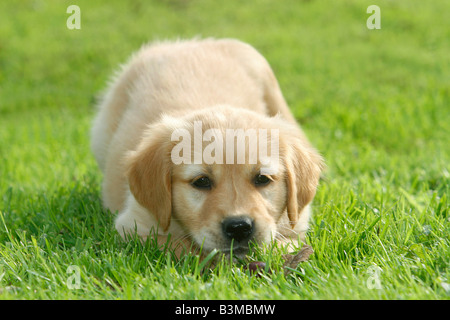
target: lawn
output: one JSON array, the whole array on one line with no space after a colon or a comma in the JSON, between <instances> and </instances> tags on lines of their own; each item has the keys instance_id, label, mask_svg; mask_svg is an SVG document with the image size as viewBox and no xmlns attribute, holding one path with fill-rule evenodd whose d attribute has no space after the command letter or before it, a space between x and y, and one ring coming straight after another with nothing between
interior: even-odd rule
<instances>
[{"instance_id":1,"label":"lawn","mask_svg":"<svg viewBox=\"0 0 450 320\"><path fill-rule=\"evenodd\" d=\"M0 2L0 299L450 299L450 215L449 211L450 151L450 53L449 1L361 1L236 1L191 0L129 1L22 1ZM260 277L248 276L241 263L222 261L215 270L204 270L197 257L189 255L177 261L169 252L159 249L150 241L142 245L137 239L123 243L113 227L113 215L102 208L100 196L101 176L89 148L89 134L96 98L120 63L144 43L156 39L190 38L195 36L238 38L255 46L272 65L288 103L309 138L326 159L327 165L314 202L314 216L306 242L316 250L310 259L286 276L281 271L280 254L255 250L249 259L266 261L275 272ZM376 3L381 9L381 30L368 30L366 7ZM81 29L68 30L66 8L75 3L81 8Z\"/></svg>"}]
</instances>

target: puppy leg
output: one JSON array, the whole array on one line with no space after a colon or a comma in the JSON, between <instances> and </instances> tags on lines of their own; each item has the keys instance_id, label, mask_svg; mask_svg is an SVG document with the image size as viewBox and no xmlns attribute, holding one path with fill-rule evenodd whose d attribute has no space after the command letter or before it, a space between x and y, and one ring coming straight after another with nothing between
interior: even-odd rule
<instances>
[{"instance_id":1,"label":"puppy leg","mask_svg":"<svg viewBox=\"0 0 450 320\"><path fill-rule=\"evenodd\" d=\"M141 238L145 240L149 235L156 230L151 230L151 223L148 222L149 218L133 210L125 210L118 215L115 221L115 227L118 232L124 240L128 236L136 234Z\"/></svg>"},{"instance_id":2,"label":"puppy leg","mask_svg":"<svg viewBox=\"0 0 450 320\"><path fill-rule=\"evenodd\" d=\"M177 239L173 239L169 236L163 235L158 235L157 238L158 246L161 248L167 248L174 252L175 256L179 259L183 256L189 254L187 253L197 254L199 250L193 243L190 239L184 238Z\"/></svg>"},{"instance_id":3,"label":"puppy leg","mask_svg":"<svg viewBox=\"0 0 450 320\"><path fill-rule=\"evenodd\" d=\"M135 214L135 213L129 211L125 211L118 216L115 223L116 229L124 240L127 236L138 235L140 239L144 242L150 237L154 237L156 230L149 228L147 223L145 223L146 218ZM167 248L175 253L176 257L179 258L188 253L191 252L195 253L197 249L188 238L172 239L170 235L156 235L158 247L163 249Z\"/></svg>"},{"instance_id":4,"label":"puppy leg","mask_svg":"<svg viewBox=\"0 0 450 320\"><path fill-rule=\"evenodd\" d=\"M156 227L157 223L156 219L151 215L143 207L138 204L131 198L129 198L126 208L117 217L115 223L116 230L118 231L122 238L132 235L138 235L144 243L149 237L154 237L158 231ZM163 235L157 234L157 243L160 248L167 248L174 251L175 255L179 258L188 253L193 251L194 255L198 250L189 238L184 237L174 238L169 235Z\"/></svg>"}]
</instances>

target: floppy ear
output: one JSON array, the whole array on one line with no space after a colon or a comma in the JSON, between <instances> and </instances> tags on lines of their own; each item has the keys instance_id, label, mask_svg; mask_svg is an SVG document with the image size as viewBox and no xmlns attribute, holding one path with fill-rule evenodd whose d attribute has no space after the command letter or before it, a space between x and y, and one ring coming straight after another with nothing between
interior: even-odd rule
<instances>
[{"instance_id":1,"label":"floppy ear","mask_svg":"<svg viewBox=\"0 0 450 320\"><path fill-rule=\"evenodd\" d=\"M171 160L170 156L171 148L171 143L170 139L171 135L169 128L162 123L159 123L150 127L146 132L136 151L130 153L127 162L128 169L127 174L128 181L131 192L139 204L149 210L149 212L155 216L159 222L159 226L166 232L170 224L172 207L171 200Z\"/></svg>"},{"instance_id":2,"label":"floppy ear","mask_svg":"<svg viewBox=\"0 0 450 320\"><path fill-rule=\"evenodd\" d=\"M315 195L319 180L321 171L323 167L323 160L316 150L310 146L303 136L291 136L286 137L284 146L284 162L286 173L287 195L287 211L292 229L299 219L300 214L307 204L311 202Z\"/></svg>"}]
</instances>

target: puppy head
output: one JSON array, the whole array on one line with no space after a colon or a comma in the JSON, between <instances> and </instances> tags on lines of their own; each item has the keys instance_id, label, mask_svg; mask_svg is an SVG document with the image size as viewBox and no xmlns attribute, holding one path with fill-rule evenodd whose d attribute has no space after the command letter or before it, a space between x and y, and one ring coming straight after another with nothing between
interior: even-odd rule
<instances>
[{"instance_id":1,"label":"puppy head","mask_svg":"<svg viewBox=\"0 0 450 320\"><path fill-rule=\"evenodd\" d=\"M321 164L320 156L311 148L297 127L288 124L278 117L270 118L248 111L239 110L221 106L213 115L207 111L200 111L182 118L166 117L148 129L138 148L129 158L128 178L130 189L136 200L157 218L162 229L167 230L171 222L176 221L182 228L187 236L206 251L217 249L227 252L233 243L233 253L246 253L250 241L258 243L267 242L278 236L281 232L277 228L277 223L286 211L292 228L297 221L302 210L313 198L317 187ZM252 148L250 138L244 141L245 161L239 160L238 144L234 144L233 156L227 160L227 155L230 151L226 129L260 129L279 130L279 157L276 171L268 173L263 170L267 164L258 152L251 162ZM173 139L174 132L181 129L190 135L189 147L178 153L183 161L173 161L174 150L179 150L180 139ZM261 140L271 140L272 134L270 130L268 135L257 135L259 149ZM195 145L195 134L204 135L199 144ZM216 159L212 163L205 160L206 155ZM194 124L199 122L203 124L199 132ZM208 129L215 129L214 134L208 138ZM213 146L212 142L218 142L221 133L223 141ZM199 151L203 161L197 161ZM217 161L222 155L222 162Z\"/></svg>"}]
</instances>

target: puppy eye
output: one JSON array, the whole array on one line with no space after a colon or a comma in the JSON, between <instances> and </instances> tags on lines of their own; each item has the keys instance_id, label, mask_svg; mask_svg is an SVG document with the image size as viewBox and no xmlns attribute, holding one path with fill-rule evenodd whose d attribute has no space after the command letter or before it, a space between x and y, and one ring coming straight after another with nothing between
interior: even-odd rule
<instances>
[{"instance_id":1,"label":"puppy eye","mask_svg":"<svg viewBox=\"0 0 450 320\"><path fill-rule=\"evenodd\" d=\"M192 182L192 185L197 188L200 189L207 189L207 190L211 189L211 182L209 178L204 176L202 177L201 177Z\"/></svg>"},{"instance_id":2,"label":"puppy eye","mask_svg":"<svg viewBox=\"0 0 450 320\"><path fill-rule=\"evenodd\" d=\"M254 179L254 184L257 186L264 186L270 183L271 181L272 180L268 177L264 175L257 175Z\"/></svg>"}]
</instances>

